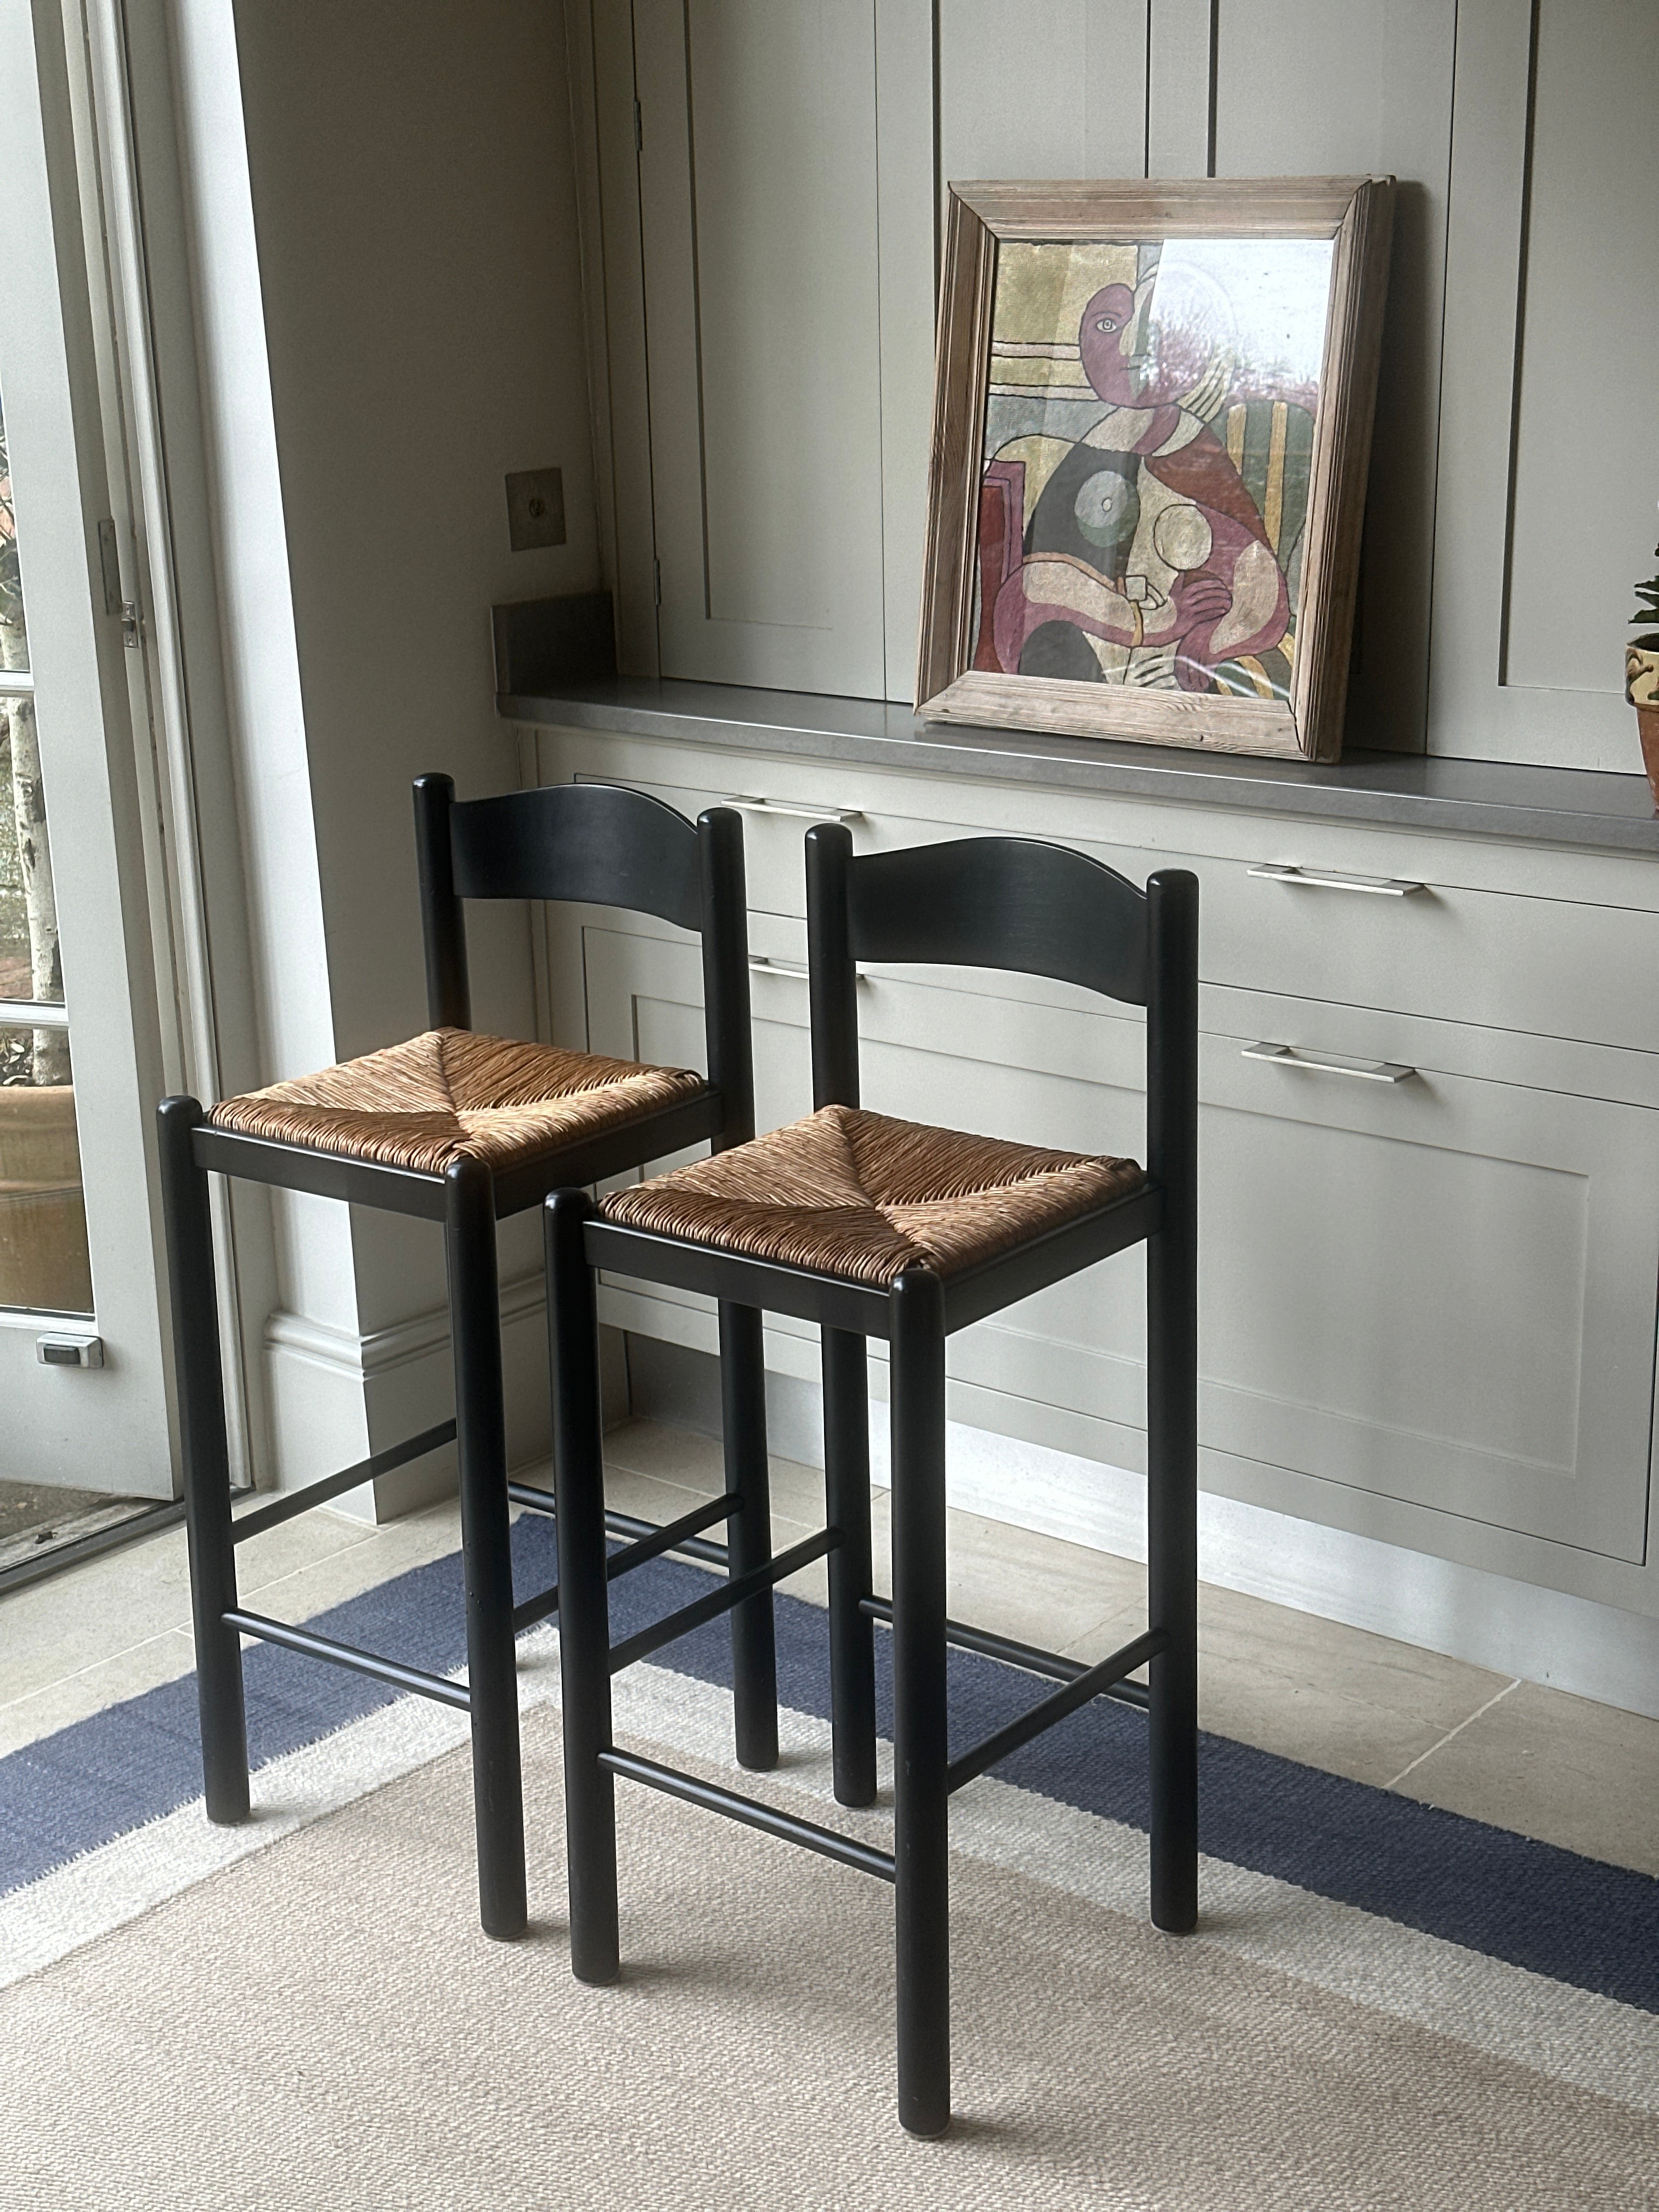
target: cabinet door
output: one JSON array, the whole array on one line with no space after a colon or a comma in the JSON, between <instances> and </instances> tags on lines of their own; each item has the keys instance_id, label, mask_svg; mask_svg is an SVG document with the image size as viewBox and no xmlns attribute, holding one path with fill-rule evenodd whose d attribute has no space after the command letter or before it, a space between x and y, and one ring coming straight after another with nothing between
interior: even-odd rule
<instances>
[{"instance_id":1,"label":"cabinet door","mask_svg":"<svg viewBox=\"0 0 1659 2212\"><path fill-rule=\"evenodd\" d=\"M1348 708L1348 743L1420 750L1425 742L1431 586L1434 574L1437 449L1458 0L1374 0L1365 7L1332 5L1329 0L1231 0L1217 13L1213 79L1214 175L1395 174L1402 185L1395 204L1386 340L1382 349Z\"/></svg>"},{"instance_id":2,"label":"cabinet door","mask_svg":"<svg viewBox=\"0 0 1659 2212\"><path fill-rule=\"evenodd\" d=\"M939 171L945 180L1007 177L1082 179L1141 176L1146 173L1148 9L1141 0L938 0Z\"/></svg>"},{"instance_id":3,"label":"cabinet door","mask_svg":"<svg viewBox=\"0 0 1659 2212\"><path fill-rule=\"evenodd\" d=\"M659 573L659 672L672 677L878 697L911 696L921 564L933 295L930 42L927 7L908 0L635 0L635 52L641 123L640 183L649 389L652 497Z\"/></svg>"},{"instance_id":4,"label":"cabinet door","mask_svg":"<svg viewBox=\"0 0 1659 2212\"><path fill-rule=\"evenodd\" d=\"M1650 40L1655 15L1621 0L1540 0L1529 9L1503 0L1461 0L1458 25L1433 592L1434 647L1430 672L1431 750L1467 757L1629 772L1638 765L1622 678L1630 580L1652 573L1652 471L1630 461L1651 447L1653 363L1659 343L1659 295L1651 283L1621 282L1622 272L1650 261L1659 221L1659 166L1653 159L1652 109L1631 41L1638 21Z\"/></svg>"},{"instance_id":5,"label":"cabinet door","mask_svg":"<svg viewBox=\"0 0 1659 2212\"><path fill-rule=\"evenodd\" d=\"M1649 1484L1659 1236L1659 1118L1649 1110L1444 1072L1451 1025L1424 1025L1419 1072L1396 1084L1319 1073L1243 1057L1257 1037L1206 1036L1202 1042L1200 1438L1206 1449L1628 1560L1644 1558ZM866 1102L873 1109L1062 1147L1138 1154L1144 1141L1141 1029L1134 1019L1020 1000L1014 978L953 990L876 970L861 994ZM1144 1269L1131 1254L1030 1299L951 1343L951 1371L960 1379L1086 1415L1124 1465L1144 1465ZM1262 1001L1265 1036L1319 1056L1319 1008L1304 1000Z\"/></svg>"},{"instance_id":6,"label":"cabinet door","mask_svg":"<svg viewBox=\"0 0 1659 2212\"><path fill-rule=\"evenodd\" d=\"M1651 1111L1422 1069L1399 1084L1360 1081L1242 1057L1249 1038L1204 1039L1204 1441L1212 1448L1628 1560L1643 1559L1649 1479L1659 1222L1659 1125ZM1305 1034L1279 1039L1318 1053L1317 1007L1298 1015Z\"/></svg>"}]
</instances>

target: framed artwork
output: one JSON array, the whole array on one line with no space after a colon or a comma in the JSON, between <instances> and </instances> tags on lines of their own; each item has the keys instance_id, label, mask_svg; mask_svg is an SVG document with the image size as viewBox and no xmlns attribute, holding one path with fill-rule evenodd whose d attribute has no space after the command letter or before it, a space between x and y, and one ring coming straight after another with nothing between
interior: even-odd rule
<instances>
[{"instance_id":1,"label":"framed artwork","mask_svg":"<svg viewBox=\"0 0 1659 2212\"><path fill-rule=\"evenodd\" d=\"M1250 181L969 184L951 185L939 321L917 707L925 718L1327 760L1340 754L1392 214L1393 179L1298 179Z\"/></svg>"}]
</instances>

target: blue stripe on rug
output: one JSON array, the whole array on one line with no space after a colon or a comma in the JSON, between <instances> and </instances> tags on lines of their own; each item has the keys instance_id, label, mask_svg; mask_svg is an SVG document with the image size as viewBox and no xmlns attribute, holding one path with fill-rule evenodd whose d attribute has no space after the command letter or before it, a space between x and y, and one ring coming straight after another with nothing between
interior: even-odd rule
<instances>
[{"instance_id":1,"label":"blue stripe on rug","mask_svg":"<svg viewBox=\"0 0 1659 2212\"><path fill-rule=\"evenodd\" d=\"M1206 1853L1577 1987L1659 2014L1659 1881L1207 1734L1201 1740L1201 1843ZM113 1706L0 1760L0 1893L15 1889L198 1796L201 1786L193 1676ZM1146 1830L1149 1816L1144 1717L1101 1698L1001 1764L1000 1777L1034 1793ZM264 1644L245 1656L251 1755L258 1766L327 1735L402 1694L386 1686ZM465 1660L459 1554L386 1583L315 1619L319 1631L441 1674ZM1043 1692L1028 1676L969 1653L950 1655L952 1743L959 1750L1001 1725ZM820 1608L786 1596L777 1599L779 1691L785 1705L828 1718L828 1621ZM702 1571L662 1559L611 1585L613 1630L619 1638L708 1588ZM730 1644L724 1623L713 1624L665 1649L658 1662L714 1684L730 1686ZM555 1575L553 1532L546 1520L526 1516L514 1528L515 1582L521 1595L544 1587ZM881 1729L890 1735L889 1638L877 1636Z\"/></svg>"}]
</instances>

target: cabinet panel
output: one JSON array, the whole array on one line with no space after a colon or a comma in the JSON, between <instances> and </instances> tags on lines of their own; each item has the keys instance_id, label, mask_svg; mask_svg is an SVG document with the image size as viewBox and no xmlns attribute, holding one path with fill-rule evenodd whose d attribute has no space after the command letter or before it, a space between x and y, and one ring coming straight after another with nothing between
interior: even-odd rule
<instances>
[{"instance_id":1,"label":"cabinet panel","mask_svg":"<svg viewBox=\"0 0 1659 2212\"><path fill-rule=\"evenodd\" d=\"M659 666L664 676L882 697L908 695L919 573L932 317L931 47L924 0L635 0L635 63L641 115L640 188L654 534L660 569Z\"/></svg>"},{"instance_id":2,"label":"cabinet panel","mask_svg":"<svg viewBox=\"0 0 1659 2212\"><path fill-rule=\"evenodd\" d=\"M1204 1442L1212 1447L1632 1561L1644 1557L1659 1241L1659 1127L1650 1112L1425 1070L1397 1085L1361 1082L1243 1058L1249 1038L1204 1039ZM1285 1007L1277 1016L1288 1043L1319 1054L1318 1009Z\"/></svg>"},{"instance_id":3,"label":"cabinet panel","mask_svg":"<svg viewBox=\"0 0 1659 2212\"><path fill-rule=\"evenodd\" d=\"M1244 1060L1253 1038L1206 1037L1203 1048L1200 1438L1206 1447L1637 1562L1644 1546L1659 1236L1659 1125L1650 1112L1428 1070L1395 1086ZM1139 1033L1130 1023L899 982L878 972L866 990L866 1098L872 1107L1068 1148L1138 1152L1140 1142ZM1118 1423L1137 1421L1133 1369L1144 1357L1138 1263L1115 1264L1046 1292L953 1346L952 1372L1005 1389L1023 1368L1042 1396ZM1319 1054L1318 1006L1263 1000L1261 1018L1273 1039Z\"/></svg>"},{"instance_id":4,"label":"cabinet panel","mask_svg":"<svg viewBox=\"0 0 1659 2212\"><path fill-rule=\"evenodd\" d=\"M1461 0L1448 264L1431 691L1431 750L1456 755L1630 772L1638 765L1632 720L1620 695L1629 580L1650 568L1652 485L1632 459L1649 435L1652 361L1659 325L1651 286L1631 281L1659 226L1659 173L1632 37L1638 13L1626 0L1541 0L1529 11L1508 0Z\"/></svg>"},{"instance_id":5,"label":"cabinet panel","mask_svg":"<svg viewBox=\"0 0 1659 2212\"><path fill-rule=\"evenodd\" d=\"M637 0L635 10L643 132L641 161L658 558L661 561L660 658L663 675L879 695L883 694L880 439L873 15L859 0L815 0L783 9L762 0Z\"/></svg>"},{"instance_id":6,"label":"cabinet panel","mask_svg":"<svg viewBox=\"0 0 1659 2212\"><path fill-rule=\"evenodd\" d=\"M939 0L939 167L945 180L1025 177L1086 179L1141 176L1146 173L1147 15L1145 0Z\"/></svg>"},{"instance_id":7,"label":"cabinet panel","mask_svg":"<svg viewBox=\"0 0 1659 2212\"><path fill-rule=\"evenodd\" d=\"M1659 292L1631 275L1650 265L1659 223L1659 180L1653 161L1651 82L1631 63L1637 15L1626 0L1548 0L1539 9L1519 384L1505 681L1510 686L1611 695L1623 732L1623 644L1632 578L1651 573L1655 484L1651 471L1627 462L1651 452L1656 359L1659 361ZM1659 11L1647 9L1645 35L1659 31Z\"/></svg>"},{"instance_id":8,"label":"cabinet panel","mask_svg":"<svg viewBox=\"0 0 1659 2212\"><path fill-rule=\"evenodd\" d=\"M1230 0L1219 11L1216 70L1215 173L1223 177L1306 173L1394 173L1400 179L1362 554L1361 584L1349 697L1349 743L1419 750L1424 749L1434 530L1434 495L1456 0L1375 0L1364 9L1330 5L1330 0Z\"/></svg>"}]
</instances>

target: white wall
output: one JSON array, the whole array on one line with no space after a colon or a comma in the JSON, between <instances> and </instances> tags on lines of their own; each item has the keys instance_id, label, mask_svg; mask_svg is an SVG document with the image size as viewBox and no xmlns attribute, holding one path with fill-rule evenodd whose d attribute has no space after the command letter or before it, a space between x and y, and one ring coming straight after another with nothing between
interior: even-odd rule
<instances>
[{"instance_id":1,"label":"white wall","mask_svg":"<svg viewBox=\"0 0 1659 2212\"><path fill-rule=\"evenodd\" d=\"M598 577L562 18L545 0L179 0L174 23L185 151L193 185L198 325L215 478L220 584L266 1082L371 1049L425 1025L410 795L415 775L442 769L471 796L516 783L517 754L494 714L489 611L493 602L588 588ZM450 1396L441 1241L431 1226L301 1200L277 1208L275 1310L265 1319L272 1412L268 1471L289 1485L443 1416ZM510 1033L535 1034L526 916L509 908L471 916L476 1019ZM508 1337L520 1450L534 1449L545 1386L533 1285L535 1224L518 1223L503 1237L503 1276L527 1279ZM550 464L563 469L568 544L515 555L508 545L503 474Z\"/></svg>"}]
</instances>

